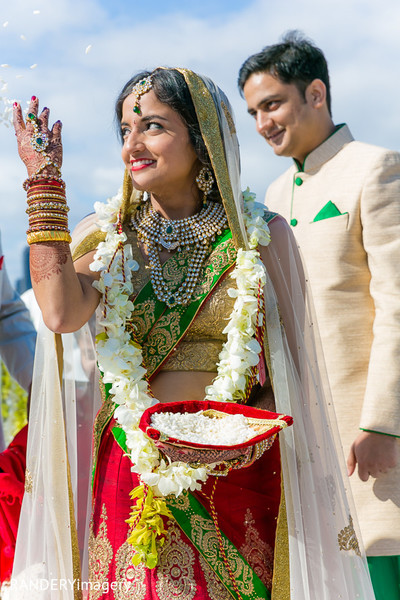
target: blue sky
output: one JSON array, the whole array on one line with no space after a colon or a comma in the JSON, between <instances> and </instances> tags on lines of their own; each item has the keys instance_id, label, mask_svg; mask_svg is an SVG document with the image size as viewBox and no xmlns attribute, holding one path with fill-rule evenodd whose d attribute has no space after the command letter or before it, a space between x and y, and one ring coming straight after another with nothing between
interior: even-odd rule
<instances>
[{"instance_id":1,"label":"blue sky","mask_svg":"<svg viewBox=\"0 0 400 600\"><path fill-rule=\"evenodd\" d=\"M0 86L0 95L25 103L35 93L43 105L50 106L52 119L62 119L65 152L63 172L66 181L72 226L92 210L93 202L113 195L120 184L122 173L119 145L113 129L113 103L122 85L135 71L160 65L186 66L211 77L224 89L233 104L242 153L242 187L250 186L262 198L269 182L287 167L287 160L275 157L257 133L236 88L237 72L243 60L267 44L276 42L284 31L297 28L313 39L324 51L328 59L331 75L334 120L338 123L346 121L358 139L399 150L400 128L399 96L400 8L399 0L328 0L318 3L313 0L221 0L184 1L90 0L0 0L0 66ZM18 159L13 132L0 123L0 202L2 218L0 224L4 252L12 281L20 275L27 222L25 211L25 195L21 187L26 172Z\"/></svg>"},{"instance_id":2,"label":"blue sky","mask_svg":"<svg viewBox=\"0 0 400 600\"><path fill-rule=\"evenodd\" d=\"M138 2L126 0L102 0L98 3L108 14L112 18L119 17L126 18L130 13L136 17L142 18L146 20L150 20L152 16L168 15L174 13L185 13L194 17L208 19L210 15L214 18L225 18L229 13L238 12L244 8L247 4L252 4L243 0L204 0L200 1L196 0L156 0L150 4L145 2Z\"/></svg>"}]
</instances>

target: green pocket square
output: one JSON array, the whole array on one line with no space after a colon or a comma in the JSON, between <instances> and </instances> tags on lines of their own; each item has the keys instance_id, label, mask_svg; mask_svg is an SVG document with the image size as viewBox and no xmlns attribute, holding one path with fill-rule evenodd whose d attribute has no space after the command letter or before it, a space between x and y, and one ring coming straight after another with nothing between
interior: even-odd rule
<instances>
[{"instance_id":1,"label":"green pocket square","mask_svg":"<svg viewBox=\"0 0 400 600\"><path fill-rule=\"evenodd\" d=\"M346 213L341 213L334 203L330 200L317 214L313 220L313 222L314 222L330 218L344 214L348 214Z\"/></svg>"}]
</instances>

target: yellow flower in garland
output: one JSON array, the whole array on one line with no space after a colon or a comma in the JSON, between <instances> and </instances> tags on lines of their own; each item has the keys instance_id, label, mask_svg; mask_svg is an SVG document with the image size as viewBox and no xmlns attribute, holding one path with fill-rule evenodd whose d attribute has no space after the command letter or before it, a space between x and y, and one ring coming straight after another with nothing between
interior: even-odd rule
<instances>
[{"instance_id":1,"label":"yellow flower in garland","mask_svg":"<svg viewBox=\"0 0 400 600\"><path fill-rule=\"evenodd\" d=\"M153 569L158 563L158 548L163 546L166 534L164 525L163 516L172 518L172 514L167 507L164 499L159 497L155 497L151 488L146 485L140 485L130 492L131 499L137 498L136 505L132 508L131 515L127 522L133 529L127 541L135 548L135 553L132 559L133 564L137 566L140 562L144 562L148 568Z\"/></svg>"}]
</instances>

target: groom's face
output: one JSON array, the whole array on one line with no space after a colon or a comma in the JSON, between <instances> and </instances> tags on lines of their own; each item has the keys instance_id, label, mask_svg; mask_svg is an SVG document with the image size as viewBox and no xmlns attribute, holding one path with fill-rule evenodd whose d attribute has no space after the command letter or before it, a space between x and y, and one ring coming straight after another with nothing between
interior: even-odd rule
<instances>
[{"instance_id":1,"label":"groom's face","mask_svg":"<svg viewBox=\"0 0 400 600\"><path fill-rule=\"evenodd\" d=\"M295 158L302 163L305 157L313 148L309 148L309 134L313 116L313 110L307 88L304 97L294 83L288 84L267 72L259 72L251 75L244 86L244 94L248 107L248 112L255 118L257 131L264 137L275 153L280 156L287 156Z\"/></svg>"}]
</instances>

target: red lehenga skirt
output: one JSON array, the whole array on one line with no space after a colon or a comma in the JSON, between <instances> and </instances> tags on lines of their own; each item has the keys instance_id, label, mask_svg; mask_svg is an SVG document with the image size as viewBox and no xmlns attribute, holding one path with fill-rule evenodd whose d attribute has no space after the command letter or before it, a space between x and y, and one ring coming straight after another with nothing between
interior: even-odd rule
<instances>
[{"instance_id":1,"label":"red lehenga skirt","mask_svg":"<svg viewBox=\"0 0 400 600\"><path fill-rule=\"evenodd\" d=\"M27 431L26 425L14 438L7 448L0 455L0 579L1 583L10 579L12 572L17 532L24 489L26 457Z\"/></svg>"},{"instance_id":2,"label":"red lehenga skirt","mask_svg":"<svg viewBox=\"0 0 400 600\"><path fill-rule=\"evenodd\" d=\"M201 519L197 523L197 545L204 548L205 552L200 552L184 533L173 518L167 522L168 535L159 555L159 563L155 569L148 569L142 563L137 567L132 564L133 548L127 543L128 527L125 520L129 518L132 501L128 493L139 484L137 475L131 472L129 459L114 439L111 429L116 424L113 419L104 432L99 451L94 486L94 501L89 546L89 578L90 600L199 600L227 600L233 598L204 557L210 554L218 543L214 525L209 520L202 525ZM268 589L271 590L275 537L281 489L279 443L277 439L271 448L250 467L230 472L227 476L219 477L215 490L214 501L218 518L218 525ZM208 499L214 483L214 477L209 477L201 492L195 495L209 512Z\"/></svg>"}]
</instances>

